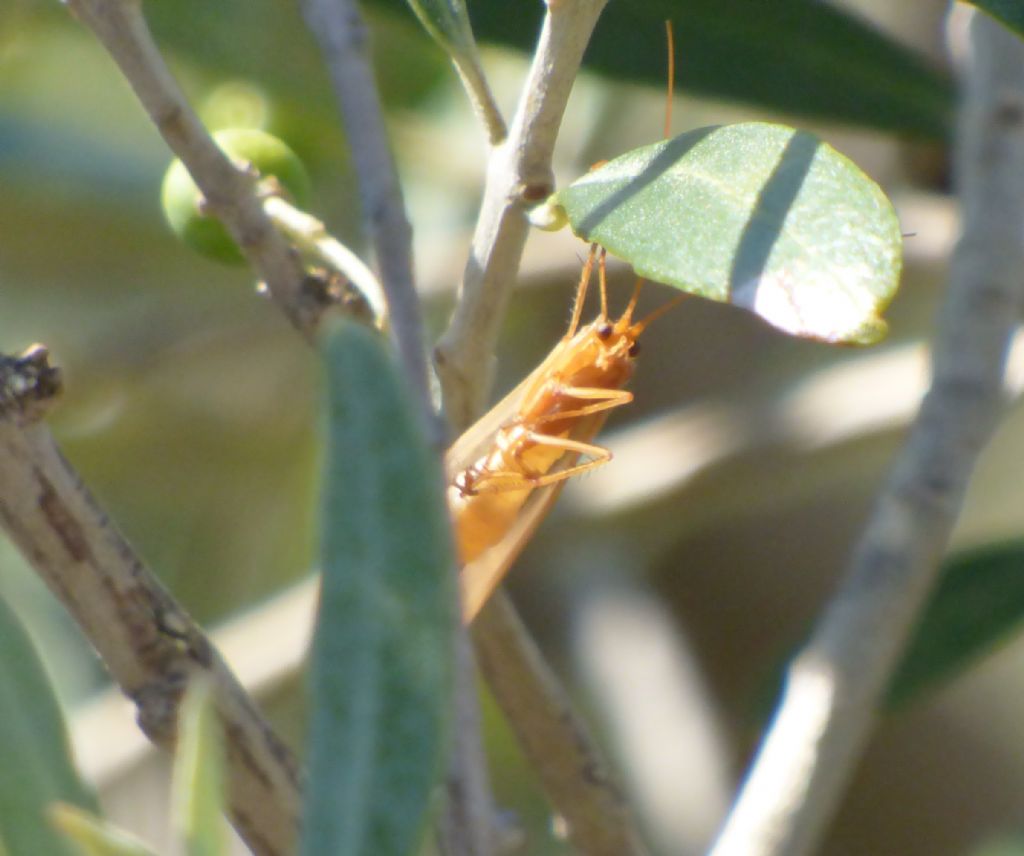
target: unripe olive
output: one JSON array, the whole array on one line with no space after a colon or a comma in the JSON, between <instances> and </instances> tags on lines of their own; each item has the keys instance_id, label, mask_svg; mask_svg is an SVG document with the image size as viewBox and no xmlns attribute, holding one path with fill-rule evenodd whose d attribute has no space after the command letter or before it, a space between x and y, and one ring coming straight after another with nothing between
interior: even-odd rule
<instances>
[{"instance_id":1,"label":"unripe olive","mask_svg":"<svg viewBox=\"0 0 1024 856\"><path fill-rule=\"evenodd\" d=\"M175 159L166 172L163 183L161 197L163 211L173 231L190 247L208 257L227 263L243 263L244 257L224 226L216 218L202 210L203 196L180 160ZM254 129L232 129L216 132L213 136L217 143L234 162L240 166L253 165L262 179L275 178L292 202L299 207L305 206L310 190L310 181L304 166L295 153L284 143L268 133Z\"/></svg>"}]
</instances>

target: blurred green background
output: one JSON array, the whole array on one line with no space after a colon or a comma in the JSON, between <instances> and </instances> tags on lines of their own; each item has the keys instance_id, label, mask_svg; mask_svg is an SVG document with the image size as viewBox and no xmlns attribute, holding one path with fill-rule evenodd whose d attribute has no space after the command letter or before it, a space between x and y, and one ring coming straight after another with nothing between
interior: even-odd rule
<instances>
[{"instance_id":1,"label":"blurred green background","mask_svg":"<svg viewBox=\"0 0 1024 856\"><path fill-rule=\"evenodd\" d=\"M664 853L696 853L713 830L755 739L773 673L828 595L923 386L923 354L956 232L945 144L953 100L944 48L947 4L705 2L612 0L570 104L554 167L561 182L573 179L592 163L660 137L664 104L663 17L676 20L680 87L674 130L763 117L812 128L861 165L893 195L908 234L905 284L890 313L891 338L873 351L839 350L786 338L734 309L692 301L659 322L645 338L633 405L611 419L607 438L616 462L572 486L513 574L510 586L525 616L604 741L654 840ZM313 356L271 305L255 294L250 274L196 257L175 241L161 219L157 195L169 154L106 54L58 3L18 0L0 6L0 346L9 353L41 340L65 372L66 393L50 422L64 451L151 567L204 626L216 627L307 576L314 564L318 439L318 375ZM824 851L836 854L958 854L1017 821L1024 778L1024 687L1019 644L882 725ZM263 0L147 2L156 37L193 102L210 126L258 125L284 138L304 159L314 179L313 211L343 240L359 249L359 211L339 123L315 44L292 4ZM444 57L398 0L368 4L377 68L416 235L417 267L432 339L443 329L468 246L485 167L485 144ZM531 238L501 345L498 395L522 378L562 334L583 247L566 234ZM6 542L0 541L0 592L25 619L72 714L77 737L102 733L82 723L105 676L59 609ZM962 546L1015 535L1024 530L1015 471L1023 452L1015 409L983 461L957 540ZM541 4L469 3L483 40L483 64L508 115L515 101ZM487 700L488 739L498 800L518 816L531 854L564 852L546 808L500 716ZM167 824L160 776L141 773L138 759L106 770L100 791L115 817L155 841ZM272 715L291 736L302 730L302 682L284 666L264 686ZM618 268L612 302L626 294L627 272ZM282 656L273 636L253 659ZM644 298L655 306L667 295L652 287Z\"/></svg>"}]
</instances>

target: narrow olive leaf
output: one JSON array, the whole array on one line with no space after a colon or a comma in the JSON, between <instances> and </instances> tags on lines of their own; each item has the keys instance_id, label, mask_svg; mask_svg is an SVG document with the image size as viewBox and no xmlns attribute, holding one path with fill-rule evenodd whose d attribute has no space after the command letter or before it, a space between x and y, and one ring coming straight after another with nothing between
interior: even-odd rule
<instances>
[{"instance_id":1,"label":"narrow olive leaf","mask_svg":"<svg viewBox=\"0 0 1024 856\"><path fill-rule=\"evenodd\" d=\"M178 738L174 762L173 790L175 819L188 856L224 856L228 851L227 829L223 815L224 803L223 741L219 721L212 702L211 687L206 681L196 679L190 687L180 710Z\"/></svg>"},{"instance_id":2,"label":"narrow olive leaf","mask_svg":"<svg viewBox=\"0 0 1024 856\"><path fill-rule=\"evenodd\" d=\"M96 809L94 798L81 782L72 762L64 719L53 688L30 639L17 617L5 602L0 602L0 758L0 839L8 852L14 854L43 854L59 856L76 852L63 836L51 826L46 816L47 806L56 801L64 801L92 810Z\"/></svg>"},{"instance_id":3,"label":"narrow olive leaf","mask_svg":"<svg viewBox=\"0 0 1024 856\"><path fill-rule=\"evenodd\" d=\"M409 5L430 35L454 58L476 58L477 52L472 30L464 0L407 0Z\"/></svg>"},{"instance_id":4,"label":"narrow olive leaf","mask_svg":"<svg viewBox=\"0 0 1024 856\"><path fill-rule=\"evenodd\" d=\"M463 82L472 103L488 130L492 144L496 144L506 135L505 125L492 93L481 64L464 0L408 0L409 4L425 28L449 55Z\"/></svg>"},{"instance_id":5,"label":"narrow olive leaf","mask_svg":"<svg viewBox=\"0 0 1024 856\"><path fill-rule=\"evenodd\" d=\"M443 771L456 620L452 546L439 459L431 452L396 363L384 339L367 328L345 321L327 331L322 344L326 371L328 432L322 519L322 589L314 639L311 670L312 713L307 750L309 776L301 853L307 856L403 856L417 851L429 822L431 796Z\"/></svg>"},{"instance_id":6,"label":"narrow olive leaf","mask_svg":"<svg viewBox=\"0 0 1024 856\"><path fill-rule=\"evenodd\" d=\"M680 90L742 101L803 116L829 119L932 138L945 138L951 126L955 91L949 78L918 53L886 36L859 16L818 0L651 0L625 2L608 2L586 51L584 67L618 81L642 82L663 89L665 84L664 20L672 20L679 59L677 80ZM473 26L479 40L533 51L545 3L481 2L473 6ZM372 0L376 6L399 7L402 0Z\"/></svg>"},{"instance_id":7,"label":"narrow olive leaf","mask_svg":"<svg viewBox=\"0 0 1024 856\"><path fill-rule=\"evenodd\" d=\"M667 141L633 150L590 172L556 194L548 204L562 207L575 233L630 263L640 276L718 301L730 302L753 311L774 326L793 335L836 343L871 344L884 336L887 327L880 315L895 294L901 269L902 239L896 213L883 191L852 162L810 133L775 124L750 123L697 129Z\"/></svg>"},{"instance_id":8,"label":"narrow olive leaf","mask_svg":"<svg viewBox=\"0 0 1024 856\"><path fill-rule=\"evenodd\" d=\"M1019 0L966 0L980 9L986 12L1020 35L1024 37L1024 4Z\"/></svg>"},{"instance_id":9,"label":"narrow olive leaf","mask_svg":"<svg viewBox=\"0 0 1024 856\"><path fill-rule=\"evenodd\" d=\"M66 803L57 803L50 806L49 817L51 822L69 841L73 842L81 856L156 856L155 852L133 836L92 813Z\"/></svg>"},{"instance_id":10,"label":"narrow olive leaf","mask_svg":"<svg viewBox=\"0 0 1024 856\"><path fill-rule=\"evenodd\" d=\"M1001 642L1007 641L1024 626L1024 541L1013 541L986 546L955 556L943 567L939 580L919 622L901 663L890 684L887 701L890 707L902 706L925 691L952 677Z\"/></svg>"}]
</instances>

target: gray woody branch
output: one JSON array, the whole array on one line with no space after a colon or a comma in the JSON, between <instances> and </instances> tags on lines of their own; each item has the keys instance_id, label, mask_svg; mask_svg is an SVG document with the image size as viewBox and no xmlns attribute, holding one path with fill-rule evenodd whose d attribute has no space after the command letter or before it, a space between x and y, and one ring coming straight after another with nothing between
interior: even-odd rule
<instances>
[{"instance_id":1,"label":"gray woody branch","mask_svg":"<svg viewBox=\"0 0 1024 856\"><path fill-rule=\"evenodd\" d=\"M179 702L191 676L205 673L214 688L215 703L224 723L230 810L235 827L256 856L285 856L293 851L298 831L300 797L297 766L288 749L278 740L211 644L143 564L61 454L41 418L60 389L59 373L48 364L46 350L37 345L17 357L0 356L0 525L82 629L121 689L136 705L139 724L153 742L165 748L173 748Z\"/></svg>"},{"instance_id":2,"label":"gray woody branch","mask_svg":"<svg viewBox=\"0 0 1024 856\"><path fill-rule=\"evenodd\" d=\"M482 412L493 375L493 356L510 291L515 282L529 227L524 213L531 206L543 201L553 189L551 161L557 135L568 98L590 36L607 0L548 0L548 10L534 58L507 139L491 149L483 201L456 306L448 328L435 350L435 363L442 389L447 420L458 432L466 429Z\"/></svg>"},{"instance_id":3,"label":"gray woody branch","mask_svg":"<svg viewBox=\"0 0 1024 856\"><path fill-rule=\"evenodd\" d=\"M320 44L343 119L361 199L362 215L367 234L374 248L380 279L388 305L393 332L408 380L417 397L424 418L438 449L443 445L439 424L434 416L429 390L420 303L415 288L412 258L412 230L408 221L370 61L367 29L353 0L303 0L303 14L311 31Z\"/></svg>"},{"instance_id":4,"label":"gray woody branch","mask_svg":"<svg viewBox=\"0 0 1024 856\"><path fill-rule=\"evenodd\" d=\"M187 102L154 43L137 0L65 0L71 12L95 34L118 65L168 146L182 161L202 192L207 206L224 224L266 284L272 296L292 322L306 334L313 328L321 308L309 305L303 287L306 275L298 256L277 232L264 212L256 192L254 176L235 166L219 148Z\"/></svg>"},{"instance_id":5,"label":"gray woody branch","mask_svg":"<svg viewBox=\"0 0 1024 856\"><path fill-rule=\"evenodd\" d=\"M846 579L819 622L811 639L792 666L779 710L712 856L799 856L812 850L832 815L869 734L878 705L934 579L976 460L992 433L1003 408L1004 363L1024 302L1024 61L1024 43L980 12L972 23L973 51L962 94L956 164L964 227L952 261L948 296L934 346L932 385L854 553Z\"/></svg>"}]
</instances>

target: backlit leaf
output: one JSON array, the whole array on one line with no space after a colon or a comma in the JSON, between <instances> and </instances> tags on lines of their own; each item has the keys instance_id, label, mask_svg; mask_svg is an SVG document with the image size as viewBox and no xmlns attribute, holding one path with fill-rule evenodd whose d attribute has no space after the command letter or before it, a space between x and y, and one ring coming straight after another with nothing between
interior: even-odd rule
<instances>
[{"instance_id":1,"label":"backlit leaf","mask_svg":"<svg viewBox=\"0 0 1024 856\"><path fill-rule=\"evenodd\" d=\"M464 0L406 0L423 25L436 41L453 57L476 56L476 48Z\"/></svg>"},{"instance_id":2,"label":"backlit leaf","mask_svg":"<svg viewBox=\"0 0 1024 856\"><path fill-rule=\"evenodd\" d=\"M223 815L225 789L223 767L223 740L219 721L211 700L211 687L205 682L199 681L190 686L180 710L179 735L174 767L174 797L176 821L189 856L225 856L228 846L227 832Z\"/></svg>"},{"instance_id":3,"label":"backlit leaf","mask_svg":"<svg viewBox=\"0 0 1024 856\"><path fill-rule=\"evenodd\" d=\"M79 856L155 856L154 851L150 849L139 840L105 820L89 812L65 803L57 803L50 807L49 815L52 822L78 849Z\"/></svg>"}]
</instances>

